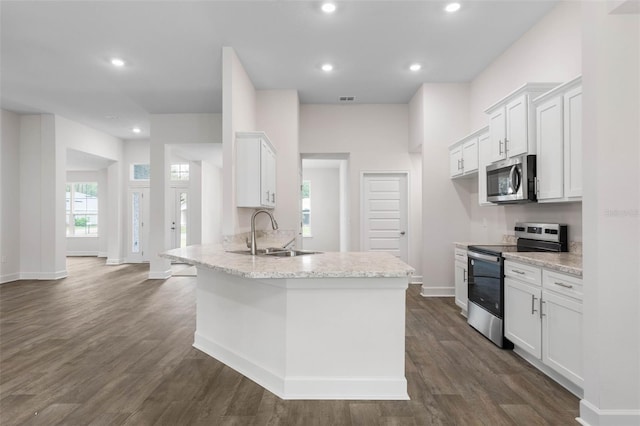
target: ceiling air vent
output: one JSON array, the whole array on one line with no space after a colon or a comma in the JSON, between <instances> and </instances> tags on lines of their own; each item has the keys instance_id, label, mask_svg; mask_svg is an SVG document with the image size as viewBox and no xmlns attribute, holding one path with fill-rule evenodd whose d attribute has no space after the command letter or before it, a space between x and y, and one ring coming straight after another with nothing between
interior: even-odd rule
<instances>
[{"instance_id":1,"label":"ceiling air vent","mask_svg":"<svg viewBox=\"0 0 640 426\"><path fill-rule=\"evenodd\" d=\"M340 96L339 98L339 102L353 102L355 100L355 96Z\"/></svg>"}]
</instances>

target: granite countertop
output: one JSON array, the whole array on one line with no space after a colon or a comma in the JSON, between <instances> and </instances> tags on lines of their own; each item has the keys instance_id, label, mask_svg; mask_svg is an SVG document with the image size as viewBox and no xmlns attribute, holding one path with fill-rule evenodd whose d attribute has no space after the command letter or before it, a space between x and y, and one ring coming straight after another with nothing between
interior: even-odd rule
<instances>
[{"instance_id":1,"label":"granite countertop","mask_svg":"<svg viewBox=\"0 0 640 426\"><path fill-rule=\"evenodd\" d=\"M527 252L512 252L503 254L504 259L521 262L567 274L582 278L582 256L571 252L555 253Z\"/></svg>"},{"instance_id":2,"label":"granite countertop","mask_svg":"<svg viewBox=\"0 0 640 426\"><path fill-rule=\"evenodd\" d=\"M317 278L358 278L362 277L381 278L388 278L409 277L415 270L391 254L380 252L329 252L292 257L253 256L245 254L228 253L222 245L195 245L160 253L161 257L247 278L262 279ZM257 247L270 247L260 243Z\"/></svg>"}]
</instances>

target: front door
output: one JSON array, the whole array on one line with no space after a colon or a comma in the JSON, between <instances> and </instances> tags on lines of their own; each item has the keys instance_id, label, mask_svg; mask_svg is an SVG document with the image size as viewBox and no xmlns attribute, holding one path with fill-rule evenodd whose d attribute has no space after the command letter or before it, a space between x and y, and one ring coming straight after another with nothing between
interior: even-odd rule
<instances>
[{"instance_id":1,"label":"front door","mask_svg":"<svg viewBox=\"0 0 640 426\"><path fill-rule=\"evenodd\" d=\"M171 248L182 248L187 246L189 242L188 239L188 189L179 187L172 188L173 196L173 207L171 210Z\"/></svg>"},{"instance_id":2,"label":"front door","mask_svg":"<svg viewBox=\"0 0 640 426\"><path fill-rule=\"evenodd\" d=\"M406 173L364 173L362 187L362 250L367 251L382 251L391 253L403 261L408 263L408 237L407 233L408 215L408 177Z\"/></svg>"}]
</instances>

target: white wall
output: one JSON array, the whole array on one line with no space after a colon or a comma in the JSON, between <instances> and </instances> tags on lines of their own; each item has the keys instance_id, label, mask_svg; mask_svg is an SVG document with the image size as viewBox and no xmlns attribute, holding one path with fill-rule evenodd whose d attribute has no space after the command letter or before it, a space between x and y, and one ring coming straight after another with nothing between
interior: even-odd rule
<instances>
[{"instance_id":1,"label":"white wall","mask_svg":"<svg viewBox=\"0 0 640 426\"><path fill-rule=\"evenodd\" d=\"M106 257L108 229L102 227L107 223L108 207L107 169L102 169L98 171L66 171L66 182L73 183L96 182L98 186L98 236L84 237L66 237L66 256L95 256Z\"/></svg>"},{"instance_id":2,"label":"white wall","mask_svg":"<svg viewBox=\"0 0 640 426\"><path fill-rule=\"evenodd\" d=\"M256 131L256 95L255 88L232 47L223 47L222 57L223 67L223 120L222 127L223 149L223 204L224 208L223 221L223 233L230 235L247 231L250 225L250 220L252 209L236 208L235 159L235 133L241 131Z\"/></svg>"},{"instance_id":3,"label":"white wall","mask_svg":"<svg viewBox=\"0 0 640 426\"><path fill-rule=\"evenodd\" d=\"M565 82L582 73L581 21L580 2L565 2L560 3L483 71L470 83L470 132L479 129L489 124L484 109L526 82ZM580 204L550 204L495 206L478 206L477 185L469 187L470 191L469 214L471 226L467 237L469 241L489 242L500 241L504 234L512 234L515 221L544 221L565 223L569 225L569 237L571 241L582 241L582 217Z\"/></svg>"},{"instance_id":4,"label":"white wall","mask_svg":"<svg viewBox=\"0 0 640 426\"><path fill-rule=\"evenodd\" d=\"M407 149L408 143L409 109L408 105L384 104L386 105L300 105L300 154L349 153L349 176L350 250L356 251L360 249L360 176L362 171L408 171L410 175L410 203L412 212L420 207L421 181L420 154L410 154ZM421 275L420 270L422 225L412 213L409 252L409 264L417 269L417 275Z\"/></svg>"},{"instance_id":5,"label":"white wall","mask_svg":"<svg viewBox=\"0 0 640 426\"><path fill-rule=\"evenodd\" d=\"M300 107L297 90L266 90L256 92L256 129L265 132L277 151L276 180L277 187L276 192L277 202L273 213L281 229L298 231L300 218L299 147L299 111ZM261 228L269 226L267 215L260 215Z\"/></svg>"},{"instance_id":6,"label":"white wall","mask_svg":"<svg viewBox=\"0 0 640 426\"><path fill-rule=\"evenodd\" d=\"M457 181L451 181L448 160L449 152L448 147L451 143L468 134L468 110L469 88L467 84L425 84L421 87L424 113L424 138L422 146L422 241L423 295L434 296L446 296L453 295L452 242L465 240L468 233L469 213L468 187Z\"/></svg>"},{"instance_id":7,"label":"white wall","mask_svg":"<svg viewBox=\"0 0 640 426\"><path fill-rule=\"evenodd\" d=\"M19 143L20 133L20 120L18 114L0 109L1 119L0 154L0 283L8 282L19 279L20 265L20 176L19 159L20 147Z\"/></svg>"},{"instance_id":8,"label":"white wall","mask_svg":"<svg viewBox=\"0 0 640 426\"><path fill-rule=\"evenodd\" d=\"M584 284L583 326L584 330L584 398L581 402L580 416L584 424L626 426L640 424L640 146L640 130L638 120L640 113L640 15L608 15L606 2L585 2L582 7L583 43L583 150L584 192L583 198L584 234L583 276Z\"/></svg>"},{"instance_id":9,"label":"white wall","mask_svg":"<svg viewBox=\"0 0 640 426\"><path fill-rule=\"evenodd\" d=\"M223 207L222 203L223 191L222 183L223 177L223 173L222 168L203 160L201 163L202 185L202 193L207 195L202 197L202 230L201 243L204 244L218 243L222 242L222 233Z\"/></svg>"},{"instance_id":10,"label":"white wall","mask_svg":"<svg viewBox=\"0 0 640 426\"><path fill-rule=\"evenodd\" d=\"M307 168L303 167L303 181L310 181L311 211L311 227L312 237L303 237L303 249L326 251L340 251L340 168Z\"/></svg>"}]
</instances>

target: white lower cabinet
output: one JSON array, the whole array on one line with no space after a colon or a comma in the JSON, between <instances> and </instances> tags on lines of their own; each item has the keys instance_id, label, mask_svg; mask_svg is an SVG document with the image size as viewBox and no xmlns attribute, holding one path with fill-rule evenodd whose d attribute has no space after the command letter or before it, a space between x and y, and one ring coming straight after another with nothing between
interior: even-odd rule
<instances>
[{"instance_id":1,"label":"white lower cabinet","mask_svg":"<svg viewBox=\"0 0 640 426\"><path fill-rule=\"evenodd\" d=\"M454 253L455 257L454 265L455 293L455 303L462 309L462 314L466 316L468 299L468 274L467 251L462 249L456 248Z\"/></svg>"},{"instance_id":2,"label":"white lower cabinet","mask_svg":"<svg viewBox=\"0 0 640 426\"><path fill-rule=\"evenodd\" d=\"M528 354L535 360L540 360L545 368L553 371L581 389L583 388L582 358L582 282L580 278L505 260L505 335L519 350Z\"/></svg>"}]
</instances>

